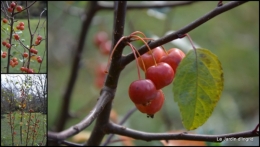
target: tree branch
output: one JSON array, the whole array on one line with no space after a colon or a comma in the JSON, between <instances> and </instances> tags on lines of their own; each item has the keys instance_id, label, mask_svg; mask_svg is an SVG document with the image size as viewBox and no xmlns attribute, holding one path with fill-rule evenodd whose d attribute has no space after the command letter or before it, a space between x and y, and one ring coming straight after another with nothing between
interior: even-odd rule
<instances>
[{"instance_id":1,"label":"tree branch","mask_svg":"<svg viewBox=\"0 0 260 147\"><path fill-rule=\"evenodd\" d=\"M221 6L216 8L210 12L198 19L184 27L177 31L152 42L149 45L150 48L153 49L157 47L167 43L173 40L180 38L185 34L196 28L209 20L222 13L238 6L248 1L233 1ZM126 65L133 61L135 58L133 53L131 53L127 55L123 57L122 56L121 62L122 66L125 65ZM139 49L138 50L140 54L141 55L147 52L148 50L149 49L145 46L143 46Z\"/></svg>"},{"instance_id":2,"label":"tree branch","mask_svg":"<svg viewBox=\"0 0 260 147\"><path fill-rule=\"evenodd\" d=\"M83 22L80 36L77 49L76 52L72 66L71 72L68 84L64 94L61 103L62 101L61 107L60 114L57 120L58 120L56 126L55 131L60 132L58 131L62 131L65 125L65 123L67 119L69 108L70 100L73 89L77 78L78 72L78 67L81 57L84 45L89 28L92 20L97 10L96 8L97 4L96 0L92 2L90 2L90 3L88 11L86 11L87 16L88 16Z\"/></svg>"},{"instance_id":3,"label":"tree branch","mask_svg":"<svg viewBox=\"0 0 260 147\"><path fill-rule=\"evenodd\" d=\"M123 127L112 122L111 122L105 127L106 133L111 133L125 136L134 138L135 139L143 140L147 141L158 140L186 140L201 141L216 142L220 142L225 141L225 139L231 138L235 138L237 139L241 137L245 138L250 137L255 137L259 136L259 131L254 131L254 130L242 132L226 134L218 135L204 135L192 134L188 134L188 132L176 133L149 133L135 130Z\"/></svg>"},{"instance_id":4,"label":"tree branch","mask_svg":"<svg viewBox=\"0 0 260 147\"><path fill-rule=\"evenodd\" d=\"M97 103L89 115L86 117L79 123L73 126L68 129L58 133L56 132L54 132L48 131L48 140L63 140L76 134L88 127L97 117L102 111L103 110L105 105L109 102L111 102L114 96L114 91L109 88L105 87L101 92L100 98L98 99Z\"/></svg>"},{"instance_id":5,"label":"tree branch","mask_svg":"<svg viewBox=\"0 0 260 147\"><path fill-rule=\"evenodd\" d=\"M134 108L129 111L128 112L120 122L119 125L123 125L126 121L137 109L135 106ZM103 144L102 146L107 146L108 145L115 134L110 134L107 139Z\"/></svg>"},{"instance_id":6,"label":"tree branch","mask_svg":"<svg viewBox=\"0 0 260 147\"><path fill-rule=\"evenodd\" d=\"M86 145L92 146L99 145L105 135L104 128L102 127L109 123L110 113L112 106L112 100L106 105L102 105L106 107L104 109L98 117L94 128L89 139L88 140L85 144ZM108 74L106 78L105 87L107 86L115 91L116 91L116 89L120 73L122 69L119 65L118 67L118 62L121 58L123 49L126 45L124 44L120 42L120 43L111 56L112 56L111 66ZM127 2L125 1L116 1L114 4L115 9L114 16L114 24L113 35L114 33L113 40L113 45L110 47L114 47L123 35L126 11L126 6Z\"/></svg>"},{"instance_id":7,"label":"tree branch","mask_svg":"<svg viewBox=\"0 0 260 147\"><path fill-rule=\"evenodd\" d=\"M132 3L127 5L127 9L143 9L156 8L173 7L185 5L191 4L195 2L199 2L197 1L180 1L172 2L168 2L164 1L166 2L157 3L153 3L149 2L145 3ZM98 4L101 9L113 9L113 6L111 2L101 1L99 1Z\"/></svg>"}]
</instances>

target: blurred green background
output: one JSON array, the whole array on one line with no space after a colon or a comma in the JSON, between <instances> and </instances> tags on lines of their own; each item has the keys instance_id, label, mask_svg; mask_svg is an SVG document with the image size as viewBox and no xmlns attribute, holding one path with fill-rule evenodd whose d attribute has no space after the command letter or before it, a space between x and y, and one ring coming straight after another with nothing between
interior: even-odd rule
<instances>
[{"instance_id":1,"label":"blurred green background","mask_svg":"<svg viewBox=\"0 0 260 147\"><path fill-rule=\"evenodd\" d=\"M221 98L216 107L212 115L204 125L193 131L199 134L222 134L245 131L253 129L259 122L259 12L259 2L248 2L231 10L219 15L188 33L193 40L200 46L209 50L218 56L223 68L224 74L224 89ZM53 126L58 115L63 93L65 92L71 70L71 66L79 38L83 15L80 15L85 8L86 2L70 2L48 2L48 85L48 116L49 130ZM95 86L94 82L95 76L95 68L100 63L106 63L109 57L100 53L98 48L93 43L93 39L96 33L103 31L108 32L110 40L112 39L113 21L113 10L101 10L96 15L89 30L82 55L82 59L79 66L79 72L72 96L72 100L70 106L72 113L80 111L80 117L76 119L70 119L66 124L66 128L77 123L83 118L92 110L99 95L100 89ZM180 29L190 23L212 10L217 6L217 2L197 2L192 4L175 8L153 9L136 9L127 11L124 35L126 36L135 31L142 31L148 36L155 35L159 37L164 36L166 32ZM165 102L162 110L157 113L153 119L147 117L137 110L128 120L124 126L142 131L153 132L165 132L170 131L185 130L181 122L179 108L173 99L172 84L162 89L165 95ZM122 72L119 79L118 86L113 104L113 108L117 115L117 120L120 121L128 111L134 107L128 95L128 88L131 82L138 78L136 66L135 62L131 62ZM259 138L253 138L252 142L223 142L217 145L259 145ZM133 145L161 145L160 141L153 141L149 142L136 140ZM171 43L163 45L167 50L174 47L179 47ZM126 47L123 54L127 54L131 52L130 48ZM85 131L91 131L95 122ZM191 48L179 48L186 52ZM114 143L108 145L123 145L120 143Z\"/></svg>"}]
</instances>

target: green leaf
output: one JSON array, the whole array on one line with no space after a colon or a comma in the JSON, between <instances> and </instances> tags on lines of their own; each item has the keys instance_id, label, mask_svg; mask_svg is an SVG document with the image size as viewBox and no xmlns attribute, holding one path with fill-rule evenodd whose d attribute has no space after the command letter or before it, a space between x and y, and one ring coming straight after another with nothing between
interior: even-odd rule
<instances>
[{"instance_id":1,"label":"green leaf","mask_svg":"<svg viewBox=\"0 0 260 147\"><path fill-rule=\"evenodd\" d=\"M181 113L182 120L184 127L188 130L193 130L204 124L211 115L216 105L220 98L223 88L223 73L221 64L216 55L215 55L206 49L196 49L196 53L194 50L190 50L183 59L178 66L176 74L173 83L174 101L177 102Z\"/></svg>"}]
</instances>

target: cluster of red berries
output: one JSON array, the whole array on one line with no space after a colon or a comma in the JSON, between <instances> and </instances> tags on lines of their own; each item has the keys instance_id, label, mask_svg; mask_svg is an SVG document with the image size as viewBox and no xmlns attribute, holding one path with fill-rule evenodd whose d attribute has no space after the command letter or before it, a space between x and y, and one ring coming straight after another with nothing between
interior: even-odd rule
<instances>
[{"instance_id":1,"label":"cluster of red berries","mask_svg":"<svg viewBox=\"0 0 260 147\"><path fill-rule=\"evenodd\" d=\"M148 117L153 117L155 113L159 111L162 107L164 102L164 95L161 89L168 85L173 81L177 67L180 62L186 55L179 49L173 48L167 51L162 47L158 47L152 50L149 47L145 40L148 40L149 38L137 36L136 34L142 34L142 36L146 36L140 32L134 32L129 36L131 39L143 41L149 49L149 51L136 59L139 67L145 72L145 79L141 79L139 73L139 79L131 83L128 90L129 96L132 101L140 112L146 113ZM135 54L136 51L135 47L129 43L128 44L132 49Z\"/></svg>"},{"instance_id":2,"label":"cluster of red berries","mask_svg":"<svg viewBox=\"0 0 260 147\"><path fill-rule=\"evenodd\" d=\"M14 67L17 65L19 64L17 63L19 63L17 58L15 57L14 57L10 60L10 64L13 68Z\"/></svg>"},{"instance_id":3,"label":"cluster of red berries","mask_svg":"<svg viewBox=\"0 0 260 147\"><path fill-rule=\"evenodd\" d=\"M39 51L34 48L31 48L30 51L32 53L37 54L38 52Z\"/></svg>"},{"instance_id":4,"label":"cluster of red berries","mask_svg":"<svg viewBox=\"0 0 260 147\"><path fill-rule=\"evenodd\" d=\"M149 51L138 58L138 62L141 69L145 71L145 79L132 82L129 88L129 95L131 99L134 103L138 110L146 114L151 117L157 112L161 109L164 102L164 95L161 89L166 86L173 82L177 67L179 63L186 55L179 49L175 48L170 49L166 53L162 48L158 47L154 49Z\"/></svg>"},{"instance_id":5,"label":"cluster of red berries","mask_svg":"<svg viewBox=\"0 0 260 147\"><path fill-rule=\"evenodd\" d=\"M24 23L25 22L19 22L19 23L16 27L16 29L20 30L24 30L24 26L25 28Z\"/></svg>"},{"instance_id":6,"label":"cluster of red berries","mask_svg":"<svg viewBox=\"0 0 260 147\"><path fill-rule=\"evenodd\" d=\"M15 34L13 35L15 40L19 40L20 38L21 37L17 34Z\"/></svg>"},{"instance_id":7,"label":"cluster of red berries","mask_svg":"<svg viewBox=\"0 0 260 147\"><path fill-rule=\"evenodd\" d=\"M42 36L40 35L38 35L35 41L35 45L39 45L42 39Z\"/></svg>"},{"instance_id":8,"label":"cluster of red berries","mask_svg":"<svg viewBox=\"0 0 260 147\"><path fill-rule=\"evenodd\" d=\"M7 10L8 10L8 12L12 13L15 8L16 8L17 11L20 12L24 9L23 8L22 6L16 6L18 5L14 2L11 2L11 3Z\"/></svg>"},{"instance_id":9,"label":"cluster of red berries","mask_svg":"<svg viewBox=\"0 0 260 147\"><path fill-rule=\"evenodd\" d=\"M95 35L93 41L94 45L99 49L100 53L106 56L108 56L110 53L111 46L113 41L109 40L108 34L104 31L101 31L96 34ZM107 64L101 63L100 63L96 66L95 71L95 77L94 82L96 87L100 89L103 85L105 80L106 72L105 74Z\"/></svg>"},{"instance_id":10,"label":"cluster of red berries","mask_svg":"<svg viewBox=\"0 0 260 147\"><path fill-rule=\"evenodd\" d=\"M34 70L33 69L29 69L26 67L22 67L19 69L23 72L30 73L34 73Z\"/></svg>"},{"instance_id":11,"label":"cluster of red berries","mask_svg":"<svg viewBox=\"0 0 260 147\"><path fill-rule=\"evenodd\" d=\"M98 32L94 37L94 43L99 49L101 53L105 55L109 55L110 54L110 50L112 43L112 41L108 39L108 34L106 32L102 31Z\"/></svg>"},{"instance_id":12,"label":"cluster of red berries","mask_svg":"<svg viewBox=\"0 0 260 147\"><path fill-rule=\"evenodd\" d=\"M7 56L7 52L3 51L2 56L1 54L2 58L5 58Z\"/></svg>"},{"instance_id":13,"label":"cluster of red berries","mask_svg":"<svg viewBox=\"0 0 260 147\"><path fill-rule=\"evenodd\" d=\"M38 63L42 63L42 58L39 56L37 56L37 61Z\"/></svg>"},{"instance_id":14,"label":"cluster of red berries","mask_svg":"<svg viewBox=\"0 0 260 147\"><path fill-rule=\"evenodd\" d=\"M11 46L11 44L5 41L2 41L2 45L7 47L9 49Z\"/></svg>"}]
</instances>

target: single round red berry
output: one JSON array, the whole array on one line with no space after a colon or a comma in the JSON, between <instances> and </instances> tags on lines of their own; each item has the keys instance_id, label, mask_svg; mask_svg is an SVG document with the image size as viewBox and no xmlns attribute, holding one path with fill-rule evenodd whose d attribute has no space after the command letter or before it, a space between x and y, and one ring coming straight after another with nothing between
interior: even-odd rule
<instances>
[{"instance_id":1,"label":"single round red berry","mask_svg":"<svg viewBox=\"0 0 260 147\"><path fill-rule=\"evenodd\" d=\"M26 52L24 52L23 55L23 57L27 58L29 54Z\"/></svg>"},{"instance_id":2,"label":"single round red berry","mask_svg":"<svg viewBox=\"0 0 260 147\"><path fill-rule=\"evenodd\" d=\"M20 12L23 10L22 6L17 6L16 9L19 13Z\"/></svg>"},{"instance_id":3,"label":"single round red berry","mask_svg":"<svg viewBox=\"0 0 260 147\"><path fill-rule=\"evenodd\" d=\"M21 26L24 26L24 22L19 22L20 27Z\"/></svg>"},{"instance_id":4,"label":"single round red berry","mask_svg":"<svg viewBox=\"0 0 260 147\"><path fill-rule=\"evenodd\" d=\"M144 67L142 61L143 60L146 70L151 66L155 65L155 62L156 60L156 63L158 63L162 56L166 55L166 54L162 48L161 47L157 47L151 51L149 51L144 54L140 57L138 57L138 63L141 69L144 70ZM154 59L153 57L154 55ZM155 59L155 61L153 60Z\"/></svg>"},{"instance_id":5,"label":"single round red berry","mask_svg":"<svg viewBox=\"0 0 260 147\"><path fill-rule=\"evenodd\" d=\"M131 83L128 91L130 99L136 104L141 104L146 105L157 96L157 92L156 88L154 84L151 80L147 79L142 79L144 80L137 80Z\"/></svg>"},{"instance_id":6,"label":"single round red berry","mask_svg":"<svg viewBox=\"0 0 260 147\"><path fill-rule=\"evenodd\" d=\"M146 79L150 79L154 84L157 90L158 90L170 84L173 80L174 76L174 72L172 68L169 64L162 62L161 62L157 64L157 66L155 65L148 68L145 74L146 78Z\"/></svg>"},{"instance_id":7,"label":"single round red berry","mask_svg":"<svg viewBox=\"0 0 260 147\"><path fill-rule=\"evenodd\" d=\"M10 5L11 8L14 8L16 5L15 1L14 3L13 1Z\"/></svg>"},{"instance_id":8,"label":"single round red berry","mask_svg":"<svg viewBox=\"0 0 260 147\"><path fill-rule=\"evenodd\" d=\"M4 20L2 20L4 24L5 24L9 21L5 18L2 19Z\"/></svg>"},{"instance_id":9,"label":"single round red berry","mask_svg":"<svg viewBox=\"0 0 260 147\"><path fill-rule=\"evenodd\" d=\"M180 49L176 48L171 48L173 49L168 50L168 55L163 56L160 60L160 62L164 62L169 64L171 66L175 73L176 73L176 68L177 70L178 65L185 56L184 51L183 53Z\"/></svg>"},{"instance_id":10,"label":"single round red berry","mask_svg":"<svg viewBox=\"0 0 260 147\"><path fill-rule=\"evenodd\" d=\"M2 58L4 58L6 57L6 54L2 53L1 57L2 55Z\"/></svg>"},{"instance_id":11,"label":"single round red berry","mask_svg":"<svg viewBox=\"0 0 260 147\"><path fill-rule=\"evenodd\" d=\"M37 59L38 63L42 63L42 59L40 58Z\"/></svg>"},{"instance_id":12,"label":"single round red berry","mask_svg":"<svg viewBox=\"0 0 260 147\"><path fill-rule=\"evenodd\" d=\"M106 32L102 31L98 32L94 37L94 44L99 47L101 44L102 43L107 41L108 39L108 34Z\"/></svg>"},{"instance_id":13,"label":"single round red berry","mask_svg":"<svg viewBox=\"0 0 260 147\"><path fill-rule=\"evenodd\" d=\"M9 48L12 46L8 43L7 42L5 46L9 49Z\"/></svg>"},{"instance_id":14,"label":"single round red berry","mask_svg":"<svg viewBox=\"0 0 260 147\"><path fill-rule=\"evenodd\" d=\"M38 35L37 38L38 41L41 41L42 40L42 36Z\"/></svg>"},{"instance_id":15,"label":"single round red berry","mask_svg":"<svg viewBox=\"0 0 260 147\"><path fill-rule=\"evenodd\" d=\"M8 10L8 12L12 13L13 12L13 8L9 7Z\"/></svg>"},{"instance_id":16,"label":"single round red berry","mask_svg":"<svg viewBox=\"0 0 260 147\"><path fill-rule=\"evenodd\" d=\"M20 26L20 28L19 26L20 30L24 30L24 26Z\"/></svg>"},{"instance_id":17,"label":"single round red berry","mask_svg":"<svg viewBox=\"0 0 260 147\"><path fill-rule=\"evenodd\" d=\"M162 107L164 103L165 98L162 90L159 90L157 93L157 95L155 99L151 101L151 103L149 105L145 106L141 104L135 104L136 107L140 112L145 113L149 116L153 118L154 114L158 112Z\"/></svg>"},{"instance_id":18,"label":"single round red berry","mask_svg":"<svg viewBox=\"0 0 260 147\"><path fill-rule=\"evenodd\" d=\"M7 42L6 41L2 41L2 45L5 46L6 46Z\"/></svg>"},{"instance_id":19,"label":"single round red berry","mask_svg":"<svg viewBox=\"0 0 260 147\"><path fill-rule=\"evenodd\" d=\"M20 38L18 34L14 34L14 36L15 40L19 40L19 38Z\"/></svg>"},{"instance_id":20,"label":"single round red berry","mask_svg":"<svg viewBox=\"0 0 260 147\"><path fill-rule=\"evenodd\" d=\"M35 40L35 45L39 45L40 43L40 41L39 40Z\"/></svg>"}]
</instances>

